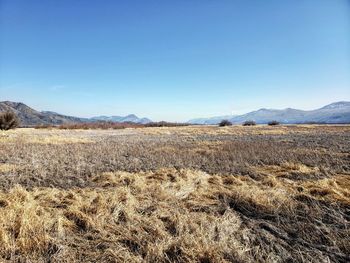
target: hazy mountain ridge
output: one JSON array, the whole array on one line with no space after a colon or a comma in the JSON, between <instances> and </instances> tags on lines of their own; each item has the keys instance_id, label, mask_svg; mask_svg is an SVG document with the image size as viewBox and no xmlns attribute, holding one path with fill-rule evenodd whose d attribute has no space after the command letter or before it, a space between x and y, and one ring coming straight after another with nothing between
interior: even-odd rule
<instances>
[{"instance_id":1,"label":"hazy mountain ridge","mask_svg":"<svg viewBox=\"0 0 350 263\"><path fill-rule=\"evenodd\" d=\"M275 120L281 123L289 124L300 123L308 123L312 122L323 123L350 123L350 102L345 101L341 101L330 104L318 109L308 111L289 108L281 110L275 109L266 109L264 108L241 115L235 116L220 116L208 118L201 118L189 120L188 123L195 124L218 124L222 119L227 119L233 123L241 123L248 120L252 120L260 124L264 124L270 121Z\"/></svg>"},{"instance_id":2,"label":"hazy mountain ridge","mask_svg":"<svg viewBox=\"0 0 350 263\"><path fill-rule=\"evenodd\" d=\"M315 122L318 123L350 123L350 102L344 101L339 101L314 110L307 111L290 108L280 110L278 109L266 109L264 108L241 115L218 116L207 118L198 118L190 120L186 123L197 124L218 124L222 119L227 119L233 123L241 123L248 120L253 120L260 124L264 124L274 120L284 124L305 123ZM64 115L50 111L37 111L21 102L2 101L4 102L0 102L0 112L9 111L15 112L19 117L23 126L46 125L57 125L71 123L93 122L98 121L125 122L129 122L145 124L152 122L149 118L140 118L133 114L125 116L98 116L90 118L82 118Z\"/></svg>"},{"instance_id":3,"label":"hazy mountain ridge","mask_svg":"<svg viewBox=\"0 0 350 263\"><path fill-rule=\"evenodd\" d=\"M120 122L131 122L145 124L152 122L150 119L146 118L140 118L133 114L129 114L131 115L123 116L98 116L90 118L91 120L98 121L103 121Z\"/></svg>"},{"instance_id":4,"label":"hazy mountain ridge","mask_svg":"<svg viewBox=\"0 0 350 263\"><path fill-rule=\"evenodd\" d=\"M128 122L141 123L143 124L151 122L151 120L147 118L138 118L134 113L124 117L116 116L110 116L112 117L105 116L89 118L83 118L71 116L63 115L55 112L49 111L37 111L23 103L19 102L6 101L2 101L0 104L0 112L11 111L17 114L21 121L21 126L47 125L56 125L74 123L90 122L101 121L124 122Z\"/></svg>"},{"instance_id":5,"label":"hazy mountain ridge","mask_svg":"<svg viewBox=\"0 0 350 263\"><path fill-rule=\"evenodd\" d=\"M219 116L208 118L199 118L193 119L189 121L188 122L188 123L199 124L204 124L202 125L209 124L216 124L220 122L221 120L226 119L230 119L236 116L234 115L229 115L225 116Z\"/></svg>"}]
</instances>

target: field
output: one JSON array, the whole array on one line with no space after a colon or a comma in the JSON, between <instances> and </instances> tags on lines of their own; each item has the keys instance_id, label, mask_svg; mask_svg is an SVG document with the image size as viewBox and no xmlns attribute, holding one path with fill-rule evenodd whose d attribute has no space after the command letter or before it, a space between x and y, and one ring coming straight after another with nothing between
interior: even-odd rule
<instances>
[{"instance_id":1,"label":"field","mask_svg":"<svg viewBox=\"0 0 350 263\"><path fill-rule=\"evenodd\" d=\"M0 133L0 262L247 262L350 262L350 126L304 125L295 126L215 127L198 126L153 128L132 128L117 130L88 130L20 129Z\"/></svg>"}]
</instances>

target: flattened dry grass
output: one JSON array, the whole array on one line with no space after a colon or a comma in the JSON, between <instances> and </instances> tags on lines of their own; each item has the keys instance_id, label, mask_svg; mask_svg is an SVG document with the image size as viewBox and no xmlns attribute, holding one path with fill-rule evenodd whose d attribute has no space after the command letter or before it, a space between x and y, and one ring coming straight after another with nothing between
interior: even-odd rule
<instances>
[{"instance_id":1,"label":"flattened dry grass","mask_svg":"<svg viewBox=\"0 0 350 263\"><path fill-rule=\"evenodd\" d=\"M0 143L9 143L38 144L50 144L54 145L61 144L84 143L91 143L94 141L83 136L78 136L74 133L69 134L65 133L60 133L56 131L52 130L46 130L45 134L35 133L35 130L31 129L24 129L27 131L12 130L6 133L0 134Z\"/></svg>"},{"instance_id":2,"label":"flattened dry grass","mask_svg":"<svg viewBox=\"0 0 350 263\"><path fill-rule=\"evenodd\" d=\"M318 262L350 262L350 240L350 180L350 128L346 126L284 126L272 127L259 126L255 127L191 127L132 129L107 131L47 130L23 129L0 134L0 262Z\"/></svg>"},{"instance_id":3,"label":"flattened dry grass","mask_svg":"<svg viewBox=\"0 0 350 263\"><path fill-rule=\"evenodd\" d=\"M335 262L343 262L347 259L349 236L348 222L344 219L341 211L333 210L334 215L339 217L336 222L326 222L324 216L328 211L318 202L339 201L347 207L350 203L349 196L342 195L343 199L333 196L318 196L316 200L311 190L301 196L298 189L301 185L292 185L284 182L283 178L274 177L275 183L271 184L268 178L260 182L244 176L231 176L209 175L200 171L163 169L155 172L133 173L121 172L103 173L91 179L96 187L70 190L47 188L36 188L28 191L19 186L0 194L0 211L3 216L0 219L0 255L4 260L11 261L31 260L37 262L102 262L111 261L148 262L278 262L288 260L317 262L330 259ZM339 184L337 191L346 191L349 181L345 185ZM303 206L310 204L304 202L313 202L313 206L308 206L308 213L304 214ZM335 228L334 223L342 224L346 228L340 229ZM331 240L332 246L324 245ZM326 203L329 210L330 203Z\"/></svg>"},{"instance_id":4,"label":"flattened dry grass","mask_svg":"<svg viewBox=\"0 0 350 263\"><path fill-rule=\"evenodd\" d=\"M11 164L1 164L0 162L0 173L8 173L14 171L16 168L16 166Z\"/></svg>"},{"instance_id":5,"label":"flattened dry grass","mask_svg":"<svg viewBox=\"0 0 350 263\"><path fill-rule=\"evenodd\" d=\"M245 251L233 234L237 231L241 223L238 216L228 211L222 218L212 214L192 211L186 200L190 194L200 192L201 184L208 184L206 175L200 172L183 171L179 173L172 171L160 171L156 173L132 174L123 172L103 174L92 179L101 187L79 190L63 190L44 188L27 191L17 186L7 193L2 193L0 199L2 216L0 227L0 251L3 258L9 260L29 259L44 262L48 260L55 262L68 262L81 261L88 262L115 260L135 262L150 261L162 261L166 262L177 261L212 260L219 262L224 257L223 252L244 257Z\"/></svg>"},{"instance_id":6,"label":"flattened dry grass","mask_svg":"<svg viewBox=\"0 0 350 263\"><path fill-rule=\"evenodd\" d=\"M49 136L51 137L37 138L33 139L29 141L28 142L28 143L41 144L62 144L81 143L92 143L93 141L86 138L72 138L60 136Z\"/></svg>"}]
</instances>

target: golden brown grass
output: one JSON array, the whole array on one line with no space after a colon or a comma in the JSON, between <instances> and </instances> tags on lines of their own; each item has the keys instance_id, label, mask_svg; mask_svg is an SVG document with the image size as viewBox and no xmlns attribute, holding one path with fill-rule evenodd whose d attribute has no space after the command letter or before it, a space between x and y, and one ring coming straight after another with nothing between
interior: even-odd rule
<instances>
[{"instance_id":1,"label":"golden brown grass","mask_svg":"<svg viewBox=\"0 0 350 263\"><path fill-rule=\"evenodd\" d=\"M34 129L27 129L10 131L10 132L0 134L0 143L15 143L38 144L59 144L82 143L90 143L94 141L82 136L79 136L75 133L67 134L69 133L61 133L55 130L46 130L46 133L43 134L37 133L36 134Z\"/></svg>"},{"instance_id":2,"label":"golden brown grass","mask_svg":"<svg viewBox=\"0 0 350 263\"><path fill-rule=\"evenodd\" d=\"M6 163L4 164L0 164L0 172L7 173L15 170L16 168L16 166L11 164L6 164Z\"/></svg>"},{"instance_id":3,"label":"golden brown grass","mask_svg":"<svg viewBox=\"0 0 350 263\"><path fill-rule=\"evenodd\" d=\"M346 205L350 204L350 195L338 194L348 192L349 179L343 184L339 183L334 191L328 195L320 195L302 183L291 184L278 177L267 177L261 182L242 176L231 176L209 175L199 171L164 169L160 171L134 174L125 172L105 173L92 178L98 187L92 188L67 190L48 188L38 188L28 191L19 186L0 194L0 210L3 215L0 219L0 252L4 260L31 260L41 262L109 261L148 262L158 261L165 262L179 261L184 262L200 261L209 262L228 262L279 261L287 259L300 259L311 260L310 254L300 251L301 255L295 255L279 244L275 237L289 235L283 227L278 229L269 221L269 217L282 221L279 216L293 216L300 202L294 198L299 195L299 187L305 187L307 192L305 196L322 200L338 201ZM281 247L277 251L254 242L260 230L265 238ZM341 240L332 240L339 246L344 245ZM344 229L344 235L350 234L348 230ZM328 259L326 254L319 258ZM323 182L317 185L322 188Z\"/></svg>"},{"instance_id":4,"label":"golden brown grass","mask_svg":"<svg viewBox=\"0 0 350 263\"><path fill-rule=\"evenodd\" d=\"M241 127L201 127L156 128L110 131L73 131L19 130L0 135L0 262L348 262L350 251L350 206L349 127L320 126L315 128L278 126L283 132L270 132L275 128L258 126L245 128ZM55 141L60 143L36 143L37 140Z\"/></svg>"}]
</instances>

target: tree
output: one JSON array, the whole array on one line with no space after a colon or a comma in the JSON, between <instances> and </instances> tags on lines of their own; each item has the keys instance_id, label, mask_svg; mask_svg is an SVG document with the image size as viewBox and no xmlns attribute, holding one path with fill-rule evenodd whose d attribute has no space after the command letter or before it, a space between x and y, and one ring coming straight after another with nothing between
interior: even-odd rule
<instances>
[{"instance_id":1,"label":"tree","mask_svg":"<svg viewBox=\"0 0 350 263\"><path fill-rule=\"evenodd\" d=\"M13 129L19 126L20 122L17 116L14 112L8 111L7 112L1 113L0 114L0 130L8 130Z\"/></svg>"},{"instance_id":2,"label":"tree","mask_svg":"<svg viewBox=\"0 0 350 263\"><path fill-rule=\"evenodd\" d=\"M273 121L268 122L268 125L273 126L281 124L277 121L273 120Z\"/></svg>"},{"instance_id":3,"label":"tree","mask_svg":"<svg viewBox=\"0 0 350 263\"><path fill-rule=\"evenodd\" d=\"M246 121L241 125L246 126L255 126L256 124L256 122L252 120L247 120L249 121Z\"/></svg>"},{"instance_id":4,"label":"tree","mask_svg":"<svg viewBox=\"0 0 350 263\"><path fill-rule=\"evenodd\" d=\"M228 120L222 120L219 124L220 127L227 126L232 126L232 123Z\"/></svg>"}]
</instances>

